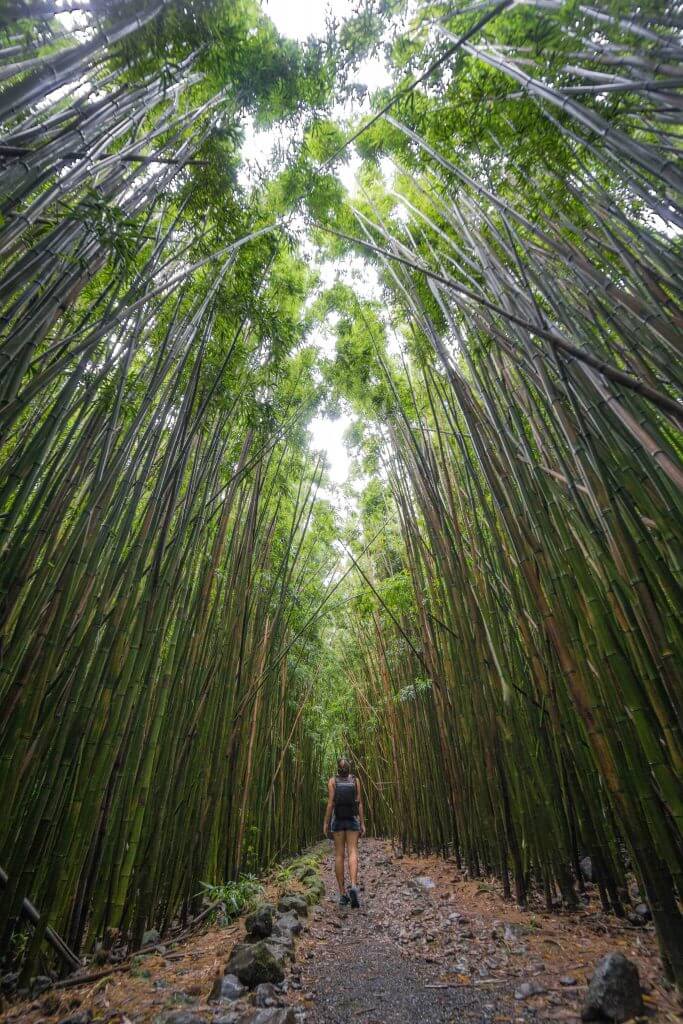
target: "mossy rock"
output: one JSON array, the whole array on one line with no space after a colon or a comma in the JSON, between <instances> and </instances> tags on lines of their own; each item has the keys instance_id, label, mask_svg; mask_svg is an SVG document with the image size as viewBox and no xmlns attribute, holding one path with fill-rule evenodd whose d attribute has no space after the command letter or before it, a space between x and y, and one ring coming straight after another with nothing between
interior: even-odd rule
<instances>
[{"instance_id":1,"label":"mossy rock","mask_svg":"<svg viewBox=\"0 0 683 1024\"><path fill-rule=\"evenodd\" d=\"M282 962L265 940L253 943L246 943L235 945L227 965L227 973L235 974L243 984L250 988L254 988L259 984L266 982L280 983L284 978L284 972Z\"/></svg>"},{"instance_id":2,"label":"mossy rock","mask_svg":"<svg viewBox=\"0 0 683 1024\"><path fill-rule=\"evenodd\" d=\"M278 902L278 910L282 913L286 913L293 910L298 914L304 917L308 915L308 901L305 896L298 893L285 892Z\"/></svg>"}]
</instances>

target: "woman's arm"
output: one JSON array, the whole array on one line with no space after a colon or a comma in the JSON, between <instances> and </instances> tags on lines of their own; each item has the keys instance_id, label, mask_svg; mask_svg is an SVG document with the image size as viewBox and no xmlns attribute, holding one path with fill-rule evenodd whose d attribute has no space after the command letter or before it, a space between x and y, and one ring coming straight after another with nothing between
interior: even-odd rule
<instances>
[{"instance_id":1,"label":"woman's arm","mask_svg":"<svg viewBox=\"0 0 683 1024\"><path fill-rule=\"evenodd\" d=\"M364 809L362 799L360 783L357 777L356 780L356 795L360 825L360 836L364 836L366 832L364 818Z\"/></svg>"},{"instance_id":2,"label":"woman's arm","mask_svg":"<svg viewBox=\"0 0 683 1024\"><path fill-rule=\"evenodd\" d=\"M326 837L328 837L330 823L334 804L335 786L334 778L330 778L328 781L328 800L326 808L323 826L323 832Z\"/></svg>"}]
</instances>

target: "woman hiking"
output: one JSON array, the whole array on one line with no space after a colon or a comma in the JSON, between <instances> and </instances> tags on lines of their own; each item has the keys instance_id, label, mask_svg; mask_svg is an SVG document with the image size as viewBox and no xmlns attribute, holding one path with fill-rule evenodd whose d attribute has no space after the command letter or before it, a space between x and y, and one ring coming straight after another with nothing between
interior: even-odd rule
<instances>
[{"instance_id":1,"label":"woman hiking","mask_svg":"<svg viewBox=\"0 0 683 1024\"><path fill-rule=\"evenodd\" d=\"M342 756L337 763L338 774L328 780L328 797L323 828L324 835L329 838L331 833L334 839L335 853L335 872L340 894L339 905L343 907L349 904L354 908L359 908L358 883L358 837L365 835L364 813L359 780L352 774L349 761ZM344 883L345 850L348 850L349 872L351 883L347 894Z\"/></svg>"}]
</instances>

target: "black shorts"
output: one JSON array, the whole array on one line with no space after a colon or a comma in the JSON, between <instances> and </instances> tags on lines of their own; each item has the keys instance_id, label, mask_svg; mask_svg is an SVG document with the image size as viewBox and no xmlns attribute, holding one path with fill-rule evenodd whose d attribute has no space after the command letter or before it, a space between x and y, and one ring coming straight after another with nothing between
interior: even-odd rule
<instances>
[{"instance_id":1,"label":"black shorts","mask_svg":"<svg viewBox=\"0 0 683 1024\"><path fill-rule=\"evenodd\" d=\"M353 831L360 832L360 824L359 817L345 818L338 819L333 815L330 828L331 832Z\"/></svg>"}]
</instances>

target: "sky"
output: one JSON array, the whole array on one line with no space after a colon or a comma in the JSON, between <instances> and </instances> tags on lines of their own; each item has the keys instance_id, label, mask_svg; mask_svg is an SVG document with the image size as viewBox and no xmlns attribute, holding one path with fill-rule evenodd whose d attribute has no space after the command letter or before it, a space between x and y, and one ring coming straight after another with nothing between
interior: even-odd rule
<instances>
[{"instance_id":1,"label":"sky","mask_svg":"<svg viewBox=\"0 0 683 1024\"><path fill-rule=\"evenodd\" d=\"M282 35L304 42L309 36L324 35L327 15L331 13L340 21L353 13L353 0L262 0L262 7ZM351 462L343 441L344 433L352 421L351 415L344 413L335 420L319 415L310 424L313 448L327 452L330 483L340 486L348 481ZM379 295L379 284L374 268L357 260L347 260L341 265L321 268L323 284L332 284L335 271L358 291L360 287L365 297ZM380 59L363 61L355 77L372 91L389 83L389 76ZM266 160L276 139L268 132L252 132L248 133L243 152L249 159ZM349 161L337 172L346 188L353 193L355 176L360 160L351 152ZM329 357L334 354L334 338L330 332L319 331L310 339L318 345L322 355ZM339 509L343 501L339 494L328 493L327 495ZM352 273L362 267L363 271L362 285ZM354 112L356 116L362 111L357 108ZM343 107L338 113L344 114Z\"/></svg>"}]
</instances>

